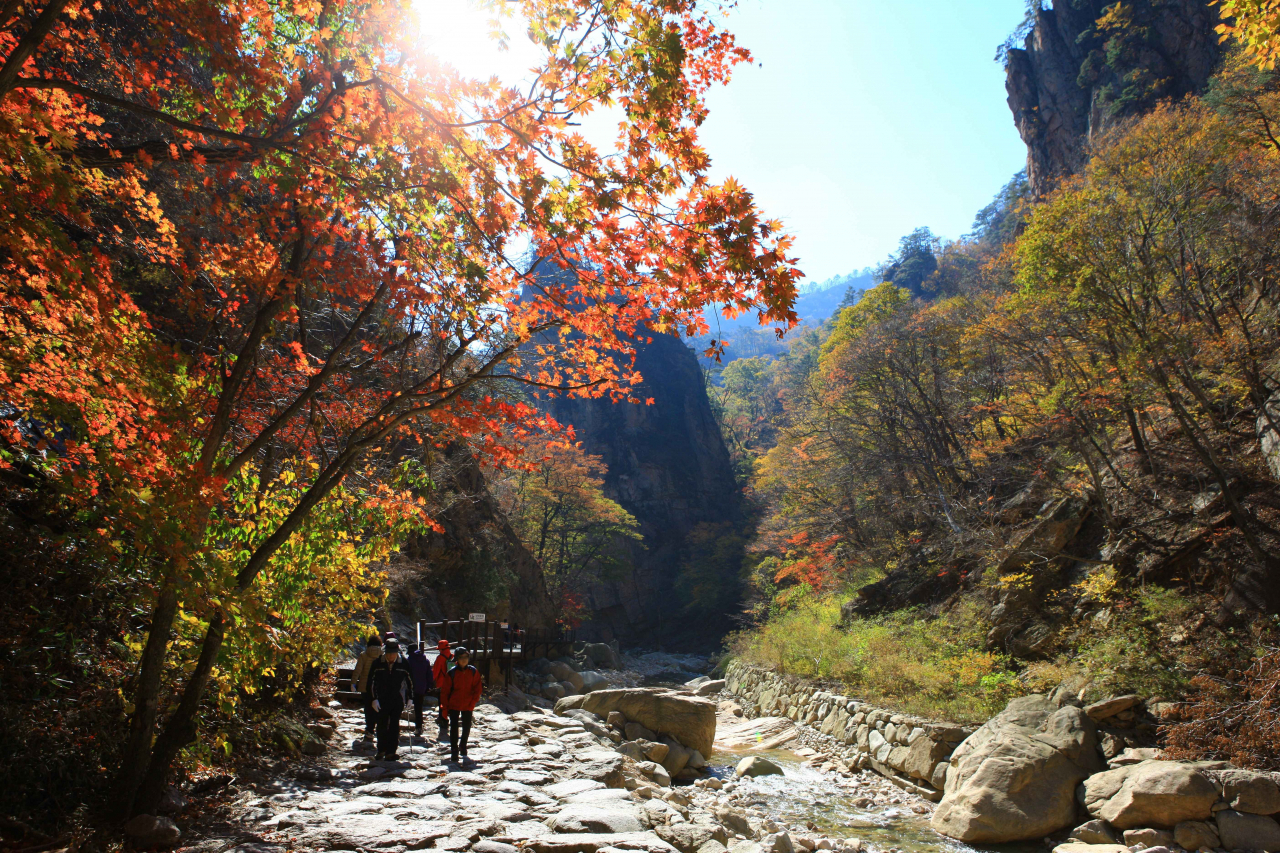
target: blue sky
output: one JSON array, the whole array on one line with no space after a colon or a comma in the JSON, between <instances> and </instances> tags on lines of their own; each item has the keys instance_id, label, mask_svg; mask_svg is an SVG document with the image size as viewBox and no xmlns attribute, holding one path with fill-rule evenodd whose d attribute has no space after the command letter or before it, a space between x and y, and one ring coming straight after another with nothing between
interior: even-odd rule
<instances>
[{"instance_id":1,"label":"blue sky","mask_svg":"<svg viewBox=\"0 0 1280 853\"><path fill-rule=\"evenodd\" d=\"M733 81L710 98L711 114L702 136L718 175L732 174L744 182L767 212L782 219L796 237L796 250L810 283L880 262L896 247L899 236L925 225L941 236L954 238L968 231L974 216L1025 162L1026 153L1006 105L1003 70L993 59L996 48L1023 18L1024 0L742 0L728 26L755 55L757 66L740 67Z\"/></svg>"},{"instance_id":2,"label":"blue sky","mask_svg":"<svg viewBox=\"0 0 1280 853\"><path fill-rule=\"evenodd\" d=\"M1026 0L742 0L725 23L756 56L752 67L740 66L729 86L713 92L703 138L718 177L733 175L754 192L761 207L791 230L809 284L880 262L896 247L899 237L922 225L949 239L967 232L975 215L1024 163L1026 155L1005 102L1002 68L992 60L996 49L1021 20ZM486 38L485 16L473 13L467 0L417 0L428 48L469 74L517 79L531 56L514 37L511 51L499 56Z\"/></svg>"}]
</instances>

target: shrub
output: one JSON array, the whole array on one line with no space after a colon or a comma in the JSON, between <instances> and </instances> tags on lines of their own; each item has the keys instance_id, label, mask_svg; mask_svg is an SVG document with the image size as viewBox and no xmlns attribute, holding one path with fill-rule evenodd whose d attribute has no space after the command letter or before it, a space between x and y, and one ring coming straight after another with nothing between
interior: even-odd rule
<instances>
[{"instance_id":1,"label":"shrub","mask_svg":"<svg viewBox=\"0 0 1280 853\"><path fill-rule=\"evenodd\" d=\"M1022 690L1007 657L981 648L982 632L973 612L961 609L939 618L916 611L905 611L869 619L856 619L839 628L841 595L807 597L753 629L739 633L729 640L732 653L748 662L806 678L841 681L850 687L860 699L909 713L964 722L986 720Z\"/></svg>"},{"instance_id":2,"label":"shrub","mask_svg":"<svg viewBox=\"0 0 1280 853\"><path fill-rule=\"evenodd\" d=\"M1222 679L1203 674L1191 680L1195 693L1192 700L1181 707L1178 720L1162 727L1169 757L1190 759L1226 759L1241 767L1280 771L1280 647L1272 646L1260 650L1247 667Z\"/></svg>"}]
</instances>

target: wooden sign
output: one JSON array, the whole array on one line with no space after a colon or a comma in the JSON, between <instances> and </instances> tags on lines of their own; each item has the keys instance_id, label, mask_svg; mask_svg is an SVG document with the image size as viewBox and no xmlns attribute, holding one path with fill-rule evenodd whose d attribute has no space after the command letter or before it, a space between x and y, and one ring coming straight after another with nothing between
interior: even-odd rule
<instances>
[{"instance_id":1,"label":"wooden sign","mask_svg":"<svg viewBox=\"0 0 1280 853\"><path fill-rule=\"evenodd\" d=\"M486 615L483 613L470 613L468 617L468 621L479 622L486 622Z\"/></svg>"}]
</instances>

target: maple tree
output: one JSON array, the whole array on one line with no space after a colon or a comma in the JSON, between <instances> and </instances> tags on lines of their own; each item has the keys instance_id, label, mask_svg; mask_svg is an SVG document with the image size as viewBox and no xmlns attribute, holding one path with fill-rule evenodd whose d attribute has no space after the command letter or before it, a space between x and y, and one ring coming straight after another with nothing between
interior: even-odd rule
<instances>
[{"instance_id":1,"label":"maple tree","mask_svg":"<svg viewBox=\"0 0 1280 853\"><path fill-rule=\"evenodd\" d=\"M570 625L581 619L581 600L590 582L617 578L630 562L629 550L641 539L635 518L603 492L605 469L600 457L586 454L579 443L542 435L526 444L525 468L513 471L494 488L507 519L541 566L552 601L560 604L560 621Z\"/></svg>"},{"instance_id":2,"label":"maple tree","mask_svg":"<svg viewBox=\"0 0 1280 853\"><path fill-rule=\"evenodd\" d=\"M749 56L716 22L720 7L687 0L528 0L518 10L543 59L524 86L466 79L418 48L410 6L397 2L222 3L209 0L6 3L0 16L1 278L5 401L4 463L67 479L66 499L108 489L141 545L155 600L132 688L133 716L118 787L124 809L145 812L159 800L175 757L193 739L206 688L244 624L262 620L263 595L298 561L289 551L339 495L390 527L431 523L395 472L412 447L467 440L496 466L517 462L527 435L556 427L532 405L504 392L514 383L538 393L631 398L633 341L654 331L706 332L700 309L712 301L788 326L798 273L787 253L789 240L733 179L712 184L696 130L706 115L705 92ZM616 146L600 148L577 131L578 118L604 107L620 115ZM537 276L515 258L525 242L547 263L577 270L573 276ZM181 652L191 663L168 701L162 694L168 661ZM171 645L179 614L189 627Z\"/></svg>"}]
</instances>

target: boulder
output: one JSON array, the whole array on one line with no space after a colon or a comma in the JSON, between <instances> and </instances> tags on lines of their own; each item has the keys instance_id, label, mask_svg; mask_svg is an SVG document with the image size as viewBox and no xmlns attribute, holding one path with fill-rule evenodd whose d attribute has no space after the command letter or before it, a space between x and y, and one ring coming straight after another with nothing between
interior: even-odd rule
<instances>
[{"instance_id":1,"label":"boulder","mask_svg":"<svg viewBox=\"0 0 1280 853\"><path fill-rule=\"evenodd\" d=\"M656 734L638 723L632 722L626 722L623 729L625 737L629 740L636 740L657 741L658 737ZM610 717L612 720L612 714L618 712L611 712Z\"/></svg>"},{"instance_id":2,"label":"boulder","mask_svg":"<svg viewBox=\"0 0 1280 853\"><path fill-rule=\"evenodd\" d=\"M604 833L560 833L538 836L522 841L522 849L528 853L589 853L609 847L614 847L630 851L643 851L647 853L674 853L674 848L651 832L610 834Z\"/></svg>"},{"instance_id":3,"label":"boulder","mask_svg":"<svg viewBox=\"0 0 1280 853\"><path fill-rule=\"evenodd\" d=\"M708 680L697 687L695 691L698 696L712 696L721 692L725 686L725 679L719 679L717 680Z\"/></svg>"},{"instance_id":4,"label":"boulder","mask_svg":"<svg viewBox=\"0 0 1280 853\"><path fill-rule=\"evenodd\" d=\"M1185 821L1177 824L1174 829L1174 837L1176 844L1186 850L1193 851L1206 847L1212 849L1218 848L1220 844L1219 834L1212 824L1201 821Z\"/></svg>"},{"instance_id":5,"label":"boulder","mask_svg":"<svg viewBox=\"0 0 1280 853\"><path fill-rule=\"evenodd\" d=\"M634 808L619 803L616 807L606 808L598 805L576 804L569 805L547 820L547 826L555 832L565 833L576 832L616 833L639 832L645 830Z\"/></svg>"},{"instance_id":6,"label":"boulder","mask_svg":"<svg viewBox=\"0 0 1280 853\"><path fill-rule=\"evenodd\" d=\"M606 689L609 685L608 679L601 673L591 670L586 670L579 674L583 683L582 692L587 693L597 690Z\"/></svg>"},{"instance_id":7,"label":"boulder","mask_svg":"<svg viewBox=\"0 0 1280 853\"><path fill-rule=\"evenodd\" d=\"M607 669L621 669L620 655L612 647L605 643L586 643L582 651L586 657L590 658L595 666Z\"/></svg>"},{"instance_id":8,"label":"boulder","mask_svg":"<svg viewBox=\"0 0 1280 853\"><path fill-rule=\"evenodd\" d=\"M1280 812L1280 787L1272 776L1264 773L1238 769L1217 771L1216 775L1222 787L1223 798L1234 811L1267 815Z\"/></svg>"},{"instance_id":9,"label":"boulder","mask_svg":"<svg viewBox=\"0 0 1280 853\"><path fill-rule=\"evenodd\" d=\"M168 817L143 814L133 818L124 825L123 831L131 839L135 846L143 848L167 848L176 845L182 834L175 823Z\"/></svg>"},{"instance_id":10,"label":"boulder","mask_svg":"<svg viewBox=\"0 0 1280 853\"><path fill-rule=\"evenodd\" d=\"M767 835L760 843L761 848L767 853L795 853L795 846L789 834L785 832L780 832L775 834Z\"/></svg>"},{"instance_id":11,"label":"boulder","mask_svg":"<svg viewBox=\"0 0 1280 853\"><path fill-rule=\"evenodd\" d=\"M1168 830L1148 828L1125 830L1123 834L1124 844L1130 848L1137 847L1144 849L1156 847L1171 847L1176 843L1174 833Z\"/></svg>"},{"instance_id":12,"label":"boulder","mask_svg":"<svg viewBox=\"0 0 1280 853\"><path fill-rule=\"evenodd\" d=\"M1109 718L1123 711L1130 709L1140 701L1140 697L1133 694L1115 696L1087 705L1084 710L1093 720L1098 721Z\"/></svg>"},{"instance_id":13,"label":"boulder","mask_svg":"<svg viewBox=\"0 0 1280 853\"><path fill-rule=\"evenodd\" d=\"M581 692L583 685L583 680L581 674L574 670L572 666L562 661L551 661L550 668L550 674L559 682L568 682L574 687L576 691Z\"/></svg>"},{"instance_id":14,"label":"boulder","mask_svg":"<svg viewBox=\"0 0 1280 853\"><path fill-rule=\"evenodd\" d=\"M707 842L716 841L723 845L728 839L725 829L718 825L690 823L686 822L667 825L660 825L654 829L657 835L683 853L697 853Z\"/></svg>"},{"instance_id":15,"label":"boulder","mask_svg":"<svg viewBox=\"0 0 1280 853\"><path fill-rule=\"evenodd\" d=\"M1072 824L1076 812L1075 787L1100 766L1095 723L1079 708L1068 705L1060 708L1047 696L1030 696L1012 700L1006 708L967 739L953 752L945 784L945 793L930 822L939 833L970 843L993 844L1042 838Z\"/></svg>"},{"instance_id":16,"label":"boulder","mask_svg":"<svg viewBox=\"0 0 1280 853\"><path fill-rule=\"evenodd\" d=\"M733 809L725 807L717 807L713 811L717 819L730 832L750 839L754 833L746 817Z\"/></svg>"},{"instance_id":17,"label":"boulder","mask_svg":"<svg viewBox=\"0 0 1280 853\"><path fill-rule=\"evenodd\" d=\"M1122 840L1118 833L1107 823L1102 820L1094 819L1076 827L1069 835L1069 839L1092 845L1118 844Z\"/></svg>"},{"instance_id":18,"label":"boulder","mask_svg":"<svg viewBox=\"0 0 1280 853\"><path fill-rule=\"evenodd\" d=\"M1086 780L1083 787L1083 803L1091 815L1104 819L1120 830L1147 827L1172 828L1181 822L1205 820L1210 817L1212 804L1218 799L1218 787L1194 767L1176 762L1155 760L1098 773Z\"/></svg>"},{"instance_id":19,"label":"boulder","mask_svg":"<svg viewBox=\"0 0 1280 853\"><path fill-rule=\"evenodd\" d=\"M716 706L709 700L660 689L631 688L600 690L587 694L578 707L606 718L610 711L619 711L630 721L636 722L653 732L669 735L688 748L696 749L705 755L712 753L715 734ZM557 714L561 704L557 703Z\"/></svg>"},{"instance_id":20,"label":"boulder","mask_svg":"<svg viewBox=\"0 0 1280 853\"><path fill-rule=\"evenodd\" d=\"M625 716L618 712L614 711L607 714L607 724L619 732L623 732L627 723Z\"/></svg>"},{"instance_id":21,"label":"boulder","mask_svg":"<svg viewBox=\"0 0 1280 853\"><path fill-rule=\"evenodd\" d=\"M580 675L575 673L577 683L567 680L556 682L565 696L573 696L580 695L582 692L580 685L582 680Z\"/></svg>"},{"instance_id":22,"label":"boulder","mask_svg":"<svg viewBox=\"0 0 1280 853\"><path fill-rule=\"evenodd\" d=\"M783 769L774 762L762 756L747 756L738 763L735 769L736 776L741 777L748 776L753 777L767 775L783 775Z\"/></svg>"},{"instance_id":23,"label":"boulder","mask_svg":"<svg viewBox=\"0 0 1280 853\"><path fill-rule=\"evenodd\" d=\"M657 761L668 771L670 776L675 777L687 766L691 756L691 751L685 747L672 737L664 736L660 742L668 747L667 754L660 759L655 756L651 759Z\"/></svg>"},{"instance_id":24,"label":"boulder","mask_svg":"<svg viewBox=\"0 0 1280 853\"><path fill-rule=\"evenodd\" d=\"M1132 853L1128 848L1120 844L1090 844L1069 841L1054 847L1052 853Z\"/></svg>"},{"instance_id":25,"label":"boulder","mask_svg":"<svg viewBox=\"0 0 1280 853\"><path fill-rule=\"evenodd\" d=\"M1280 851L1280 825L1273 818L1261 815L1245 813L1227 809L1217 813L1217 824L1222 848L1229 850L1243 850Z\"/></svg>"},{"instance_id":26,"label":"boulder","mask_svg":"<svg viewBox=\"0 0 1280 853\"><path fill-rule=\"evenodd\" d=\"M921 736L916 739L909 748L908 754L901 769L912 777L926 782L930 781L934 770L938 763L946 757L949 751L945 744L938 743L926 736Z\"/></svg>"}]
</instances>

